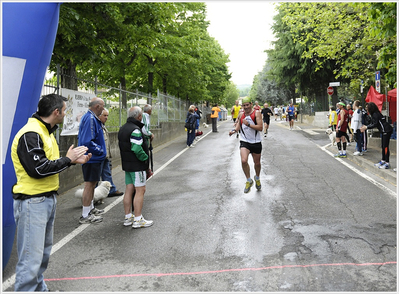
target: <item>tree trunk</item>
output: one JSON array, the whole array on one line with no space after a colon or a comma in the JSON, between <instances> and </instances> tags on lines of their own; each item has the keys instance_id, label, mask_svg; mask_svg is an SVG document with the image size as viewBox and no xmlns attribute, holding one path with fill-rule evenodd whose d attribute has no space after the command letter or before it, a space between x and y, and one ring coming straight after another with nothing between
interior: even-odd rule
<instances>
[{"instance_id":1,"label":"tree trunk","mask_svg":"<svg viewBox=\"0 0 399 294\"><path fill-rule=\"evenodd\" d=\"M78 89L77 77L76 72L76 65L74 64L70 61L68 61L67 68L62 67L61 70L61 88L64 88L73 90L77 91Z\"/></svg>"},{"instance_id":2,"label":"tree trunk","mask_svg":"<svg viewBox=\"0 0 399 294\"><path fill-rule=\"evenodd\" d=\"M167 94L167 74L165 74L162 79L163 88L163 92L166 96Z\"/></svg>"},{"instance_id":3,"label":"tree trunk","mask_svg":"<svg viewBox=\"0 0 399 294\"><path fill-rule=\"evenodd\" d=\"M127 102L126 85L126 79L127 78L123 77L120 79L121 89L125 91L120 92L122 93L122 109L127 109Z\"/></svg>"}]
</instances>

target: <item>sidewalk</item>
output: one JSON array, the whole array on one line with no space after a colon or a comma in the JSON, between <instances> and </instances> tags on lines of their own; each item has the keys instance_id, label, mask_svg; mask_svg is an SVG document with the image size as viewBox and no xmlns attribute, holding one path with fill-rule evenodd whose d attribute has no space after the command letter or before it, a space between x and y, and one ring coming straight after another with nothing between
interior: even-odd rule
<instances>
[{"instance_id":1,"label":"sidewalk","mask_svg":"<svg viewBox=\"0 0 399 294\"><path fill-rule=\"evenodd\" d=\"M356 164L362 168L368 170L374 174L387 181L397 187L397 172L395 171L397 168L397 155L396 144L391 143L396 140L391 140L390 149L390 161L391 169L379 169L373 165L381 160L381 139L373 137L374 138L368 138L368 151L362 156L352 156L355 151L356 142L352 142L347 148L347 157L346 159ZM324 134L325 130L299 121L294 124L296 129L306 130L309 129L316 131L320 130L321 134L323 134L327 137L327 134ZM338 152L337 146L333 146L330 144L325 148L329 151L334 154ZM288 122L282 122L281 125L288 128L289 127Z\"/></svg>"}]
</instances>

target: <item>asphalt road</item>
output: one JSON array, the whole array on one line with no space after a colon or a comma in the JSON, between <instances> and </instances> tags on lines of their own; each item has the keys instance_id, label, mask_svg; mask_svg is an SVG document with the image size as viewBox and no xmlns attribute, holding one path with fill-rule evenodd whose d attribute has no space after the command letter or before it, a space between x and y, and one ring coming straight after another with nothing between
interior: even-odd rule
<instances>
[{"instance_id":1,"label":"asphalt road","mask_svg":"<svg viewBox=\"0 0 399 294\"><path fill-rule=\"evenodd\" d=\"M74 189L59 196L55 229L55 244L45 276L49 289L73 292L265 292L329 291L397 291L396 234L397 209L396 188L347 161L335 158L323 147L329 142L324 130L309 132L297 129L290 131L285 123L272 121L269 134L263 141L261 182L263 188L259 192L253 187L249 194L244 194L245 178L241 168L238 138L227 136L233 122L227 121L219 124L219 133L210 133L209 127L194 148L185 149L185 137L174 141L153 153L155 174L148 182L143 212L144 218L154 220L154 226L138 230L123 226L122 197L107 198L100 207L107 209L101 224L78 225L81 209L79 200L73 197ZM3 274L3 291L12 291L16 255L15 249ZM124 174L119 167L113 170L114 180L120 190L124 191Z\"/></svg>"}]
</instances>

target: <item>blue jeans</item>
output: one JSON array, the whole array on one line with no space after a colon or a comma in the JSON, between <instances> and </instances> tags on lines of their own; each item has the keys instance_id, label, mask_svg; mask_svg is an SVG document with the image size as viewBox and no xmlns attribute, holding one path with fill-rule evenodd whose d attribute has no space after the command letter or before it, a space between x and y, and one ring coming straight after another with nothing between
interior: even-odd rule
<instances>
[{"instance_id":1,"label":"blue jeans","mask_svg":"<svg viewBox=\"0 0 399 294\"><path fill-rule=\"evenodd\" d=\"M15 291L48 291L47 285L45 284L43 274L47 268L53 243L53 233L57 199L55 195L48 197L36 197L25 200L14 200L14 216L17 227L17 242L18 262L16 268Z\"/></svg>"},{"instance_id":2,"label":"blue jeans","mask_svg":"<svg viewBox=\"0 0 399 294\"><path fill-rule=\"evenodd\" d=\"M190 146L191 146L195 138L195 130L191 130L191 133L190 130L187 130L187 145Z\"/></svg>"},{"instance_id":3,"label":"blue jeans","mask_svg":"<svg viewBox=\"0 0 399 294\"><path fill-rule=\"evenodd\" d=\"M104 181L109 181L111 184L111 188L109 192L109 194L116 192L116 187L113 182L112 179L111 169L112 165L111 161L107 158L105 158L103 164L101 175L101 180Z\"/></svg>"}]
</instances>

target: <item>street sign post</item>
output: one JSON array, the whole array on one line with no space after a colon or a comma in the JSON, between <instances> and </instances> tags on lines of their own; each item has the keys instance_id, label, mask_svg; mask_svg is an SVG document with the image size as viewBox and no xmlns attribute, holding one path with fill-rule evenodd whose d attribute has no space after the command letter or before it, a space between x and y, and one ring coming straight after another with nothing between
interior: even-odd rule
<instances>
[{"instance_id":1,"label":"street sign post","mask_svg":"<svg viewBox=\"0 0 399 294\"><path fill-rule=\"evenodd\" d=\"M377 71L375 77L375 83L376 87L375 87L377 92L381 93L381 90L380 85L381 87L380 78L380 71Z\"/></svg>"}]
</instances>

